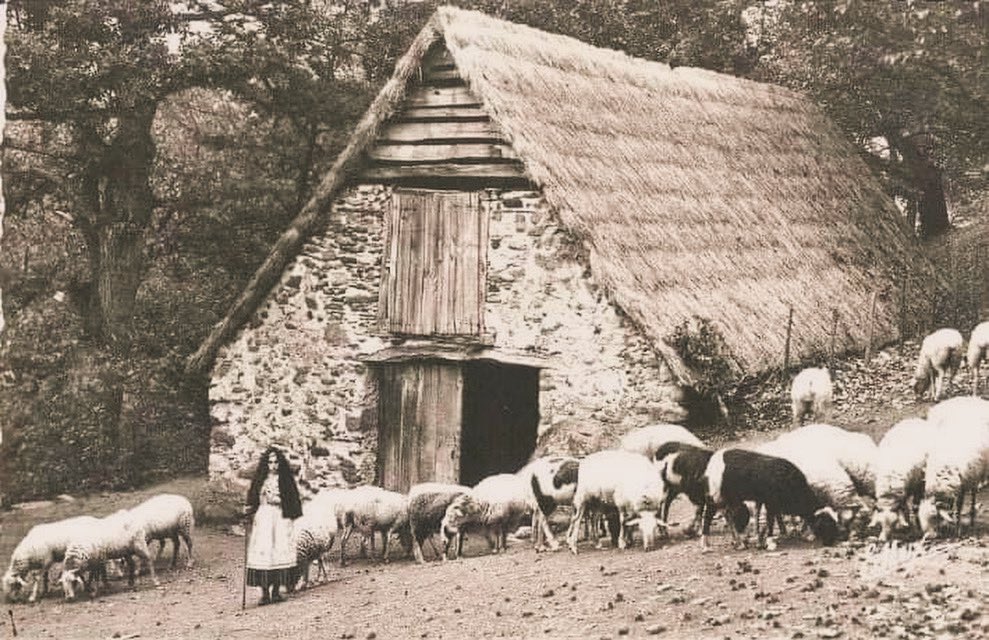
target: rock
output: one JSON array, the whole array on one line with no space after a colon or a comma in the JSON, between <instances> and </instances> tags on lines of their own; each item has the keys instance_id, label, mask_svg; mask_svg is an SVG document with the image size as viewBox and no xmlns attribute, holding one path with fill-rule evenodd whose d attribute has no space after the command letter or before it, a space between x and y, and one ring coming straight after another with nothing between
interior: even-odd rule
<instances>
[{"instance_id":1,"label":"rock","mask_svg":"<svg viewBox=\"0 0 989 640\"><path fill-rule=\"evenodd\" d=\"M646 627L645 632L649 635L657 635L665 631L666 627L661 624L654 624Z\"/></svg>"}]
</instances>

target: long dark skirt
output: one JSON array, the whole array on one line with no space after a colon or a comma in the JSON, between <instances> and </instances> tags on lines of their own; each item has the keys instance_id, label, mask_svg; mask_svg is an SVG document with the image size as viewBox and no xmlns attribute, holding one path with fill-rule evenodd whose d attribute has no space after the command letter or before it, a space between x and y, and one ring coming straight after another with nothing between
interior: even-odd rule
<instances>
[{"instance_id":1,"label":"long dark skirt","mask_svg":"<svg viewBox=\"0 0 989 640\"><path fill-rule=\"evenodd\" d=\"M293 586L297 583L300 576L300 572L298 566L278 569L259 569L247 568L247 585L250 586L266 588L273 586L286 587Z\"/></svg>"}]
</instances>

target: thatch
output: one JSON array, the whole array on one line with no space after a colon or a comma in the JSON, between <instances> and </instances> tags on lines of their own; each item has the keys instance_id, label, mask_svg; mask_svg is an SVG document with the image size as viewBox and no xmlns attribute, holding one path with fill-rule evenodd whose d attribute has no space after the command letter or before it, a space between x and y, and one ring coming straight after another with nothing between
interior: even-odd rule
<instances>
[{"instance_id":1,"label":"thatch","mask_svg":"<svg viewBox=\"0 0 989 640\"><path fill-rule=\"evenodd\" d=\"M473 12L444 7L438 10L400 63L313 200L293 227L300 237L291 240L293 251L343 185L343 174L402 100L408 78L434 40L441 39L452 55L459 72L502 131L564 224L588 245L593 277L653 342L682 380L690 376L667 342L676 325L698 318L708 319L723 335L735 372L754 372L782 363L788 307L795 307L792 343L793 360L824 351L832 338L832 309L840 314L838 349L861 347L868 337L871 294L878 290L896 291L889 274L923 265L893 206L851 146L809 99L782 88L691 68L675 69ZM219 346L256 306L287 263L285 236L267 262L228 317L193 358L193 367L208 364ZM875 341L896 337L896 300L881 296L876 307Z\"/></svg>"}]
</instances>

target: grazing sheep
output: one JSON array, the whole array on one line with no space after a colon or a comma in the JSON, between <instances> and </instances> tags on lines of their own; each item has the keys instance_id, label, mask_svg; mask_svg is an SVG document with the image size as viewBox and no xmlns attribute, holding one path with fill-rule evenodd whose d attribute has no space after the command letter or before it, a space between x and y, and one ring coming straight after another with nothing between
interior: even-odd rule
<instances>
[{"instance_id":1,"label":"grazing sheep","mask_svg":"<svg viewBox=\"0 0 989 640\"><path fill-rule=\"evenodd\" d=\"M920 350L914 376L914 391L918 397L922 397L929 387L932 391L932 398L935 402L939 401L945 389L945 380L950 385L963 357L964 341L962 336L957 330L949 328L942 328L930 334L923 339Z\"/></svg>"},{"instance_id":2,"label":"grazing sheep","mask_svg":"<svg viewBox=\"0 0 989 640\"><path fill-rule=\"evenodd\" d=\"M30 574L34 574L33 587L29 599L30 603L36 601L41 585L41 596L47 595L49 569L54 564L63 560L67 548L73 537L79 529L97 522L96 518L89 516L79 516L59 521L36 525L30 529L13 551L9 566L2 579L2 589L7 600L15 600L27 585L26 577Z\"/></svg>"},{"instance_id":3,"label":"grazing sheep","mask_svg":"<svg viewBox=\"0 0 989 640\"><path fill-rule=\"evenodd\" d=\"M461 485L429 482L415 485L410 489L408 496L408 518L414 556L418 564L424 563L422 544L426 539L432 540L432 536L439 531L448 506L459 496L469 492L471 488ZM457 536L456 548L458 555L462 548L462 536ZM442 553L445 557L448 550L449 543Z\"/></svg>"},{"instance_id":4,"label":"grazing sheep","mask_svg":"<svg viewBox=\"0 0 989 640\"><path fill-rule=\"evenodd\" d=\"M444 539L447 545L456 537L467 531L477 528L482 530L494 554L507 549L507 535L509 530L517 527L519 520L530 511L530 501L531 489L526 483L524 477L517 474L498 474L484 479L468 492L455 498L447 508L440 527ZM459 557L459 549L454 548L454 558Z\"/></svg>"},{"instance_id":5,"label":"grazing sheep","mask_svg":"<svg viewBox=\"0 0 989 640\"><path fill-rule=\"evenodd\" d=\"M975 327L972 332L969 340L967 354L967 363L972 375L972 396L979 396L980 378L980 370L982 362L989 356L989 322L982 322Z\"/></svg>"},{"instance_id":6,"label":"grazing sheep","mask_svg":"<svg viewBox=\"0 0 989 640\"><path fill-rule=\"evenodd\" d=\"M163 494L152 497L129 511L132 523L145 529L148 543L156 539L159 543L156 558L160 556L164 548L166 539L173 541L173 550L172 569L176 567L180 544L179 537L185 542L188 554L186 566L190 568L193 564L192 534L195 524L192 504L184 496L172 494Z\"/></svg>"},{"instance_id":7,"label":"grazing sheep","mask_svg":"<svg viewBox=\"0 0 989 640\"><path fill-rule=\"evenodd\" d=\"M296 556L301 576L302 587L307 588L309 584L309 576L312 562L317 561L319 570L317 578L325 581L327 574L324 562L324 556L331 550L338 532L338 525L335 513L324 509L314 508L311 500L303 506L303 516L295 520L293 529L296 542Z\"/></svg>"},{"instance_id":8,"label":"grazing sheep","mask_svg":"<svg viewBox=\"0 0 989 640\"><path fill-rule=\"evenodd\" d=\"M624 550L631 526L638 525L642 535L644 548L648 550L654 542L658 528L663 525L656 517L665 500L665 487L661 477L659 465L642 455L622 450L607 450L590 454L580 461L577 484L573 500L574 510L567 536L569 547L577 555L577 535L580 524L589 506L601 506L612 514L612 536L614 541L616 532L613 525L618 523L617 546ZM617 512L617 523L614 516Z\"/></svg>"},{"instance_id":9,"label":"grazing sheep","mask_svg":"<svg viewBox=\"0 0 989 640\"><path fill-rule=\"evenodd\" d=\"M666 496L661 515L663 522L668 522L669 510L674 499L681 493L685 494L696 507L695 518L690 530L695 530L700 526L707 501L707 488L705 472L713 451L708 449L680 442L667 442L656 451L656 461L661 463L661 476L665 484Z\"/></svg>"},{"instance_id":10,"label":"grazing sheep","mask_svg":"<svg viewBox=\"0 0 989 640\"><path fill-rule=\"evenodd\" d=\"M147 533L143 526L133 521L129 511L123 510L76 530L66 550L60 580L62 584L66 600L74 599L76 586L87 587L81 573L86 570L89 574L90 589L94 598L98 591L97 580L93 577L102 574L105 580L105 565L108 560L122 558L127 562L129 570L129 585L134 585L134 564L132 556L137 555L147 567L155 586L160 586L146 543Z\"/></svg>"},{"instance_id":11,"label":"grazing sheep","mask_svg":"<svg viewBox=\"0 0 989 640\"><path fill-rule=\"evenodd\" d=\"M771 536L773 525L780 515L793 515L802 517L817 537L826 545L832 545L838 536L837 517L810 487L805 476L797 466L785 459L741 449L721 449L713 454L705 472L708 488L708 496L713 506L734 510L744 509L744 501L755 501L757 517L761 506L766 507L768 531ZM707 539L715 508L705 510L701 541L703 548L708 549ZM731 527L735 545L741 543L736 527ZM762 542L757 519L757 534Z\"/></svg>"},{"instance_id":12,"label":"grazing sheep","mask_svg":"<svg viewBox=\"0 0 989 640\"><path fill-rule=\"evenodd\" d=\"M355 529L361 532L362 536L370 538L373 552L375 532L380 532L382 537L382 558L384 562L389 562L389 539L392 533L397 533L406 551L410 550L411 542L408 533L408 500L405 495L375 486L361 486L342 494L338 513L342 513L342 520L345 528L340 545L340 564L344 567L346 542Z\"/></svg>"},{"instance_id":13,"label":"grazing sheep","mask_svg":"<svg viewBox=\"0 0 989 640\"><path fill-rule=\"evenodd\" d=\"M935 416L932 420L934 428L944 432L937 435L928 453L925 474L924 498L917 510L924 538L936 537L940 521L954 523L956 537L961 534L961 515L965 495L971 493L970 524L974 527L976 511L976 493L989 479L989 411L973 412L970 403L953 405L962 411L951 411L944 408L931 412Z\"/></svg>"},{"instance_id":14,"label":"grazing sheep","mask_svg":"<svg viewBox=\"0 0 989 640\"><path fill-rule=\"evenodd\" d=\"M551 456L536 459L518 472L530 489L530 506L532 510L532 528L533 542L537 551L543 548L542 539L545 538L550 548L554 550L560 548L549 526L548 518L559 505L571 504L577 482L579 462L576 458L564 456Z\"/></svg>"},{"instance_id":15,"label":"grazing sheep","mask_svg":"<svg viewBox=\"0 0 989 640\"><path fill-rule=\"evenodd\" d=\"M870 526L880 526L879 539L883 541L888 539L894 527L908 528L913 519L913 511L923 498L925 469L928 451L936 438L936 430L927 420L916 418L901 420L887 432L879 443L876 467L876 503Z\"/></svg>"},{"instance_id":16,"label":"grazing sheep","mask_svg":"<svg viewBox=\"0 0 989 640\"><path fill-rule=\"evenodd\" d=\"M655 456L656 450L668 442L681 442L703 448L704 443L687 429L679 425L661 423L632 430L621 439L619 450L640 454L652 460Z\"/></svg>"},{"instance_id":17,"label":"grazing sheep","mask_svg":"<svg viewBox=\"0 0 989 640\"><path fill-rule=\"evenodd\" d=\"M789 454L802 455L811 452L818 456L832 455L848 474L855 486L856 491L862 496L875 497L875 463L878 453L877 445L869 435L853 432L834 426L823 424L811 424L780 435L774 442L774 451L765 451L769 454L789 458Z\"/></svg>"},{"instance_id":18,"label":"grazing sheep","mask_svg":"<svg viewBox=\"0 0 989 640\"><path fill-rule=\"evenodd\" d=\"M809 417L819 421L825 419L830 412L833 399L833 386L829 371L824 368L806 368L796 375L791 385L792 421L794 427L804 423L804 418Z\"/></svg>"}]
</instances>

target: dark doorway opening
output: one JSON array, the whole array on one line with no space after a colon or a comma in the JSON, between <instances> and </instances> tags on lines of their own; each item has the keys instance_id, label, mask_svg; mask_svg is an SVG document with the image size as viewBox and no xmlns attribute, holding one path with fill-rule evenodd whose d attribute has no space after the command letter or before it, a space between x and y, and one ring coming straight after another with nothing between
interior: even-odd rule
<instances>
[{"instance_id":1,"label":"dark doorway opening","mask_svg":"<svg viewBox=\"0 0 989 640\"><path fill-rule=\"evenodd\" d=\"M537 368L488 362L472 362L466 364L464 370L463 419L461 450L460 482L470 487L489 475L515 472L527 463L535 447L539 418L539 372Z\"/></svg>"}]
</instances>

